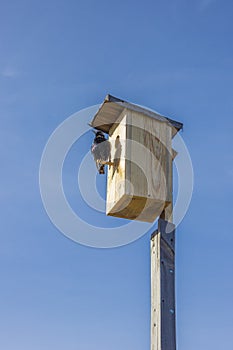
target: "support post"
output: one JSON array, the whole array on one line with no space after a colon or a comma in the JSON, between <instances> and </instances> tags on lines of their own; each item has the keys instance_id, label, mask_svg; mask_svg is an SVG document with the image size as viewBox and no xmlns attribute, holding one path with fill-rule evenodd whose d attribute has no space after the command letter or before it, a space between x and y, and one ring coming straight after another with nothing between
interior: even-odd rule
<instances>
[{"instance_id":1,"label":"support post","mask_svg":"<svg viewBox=\"0 0 233 350\"><path fill-rule=\"evenodd\" d=\"M175 300L175 226L160 217L158 224L158 229L151 237L151 350L176 350L176 323Z\"/></svg>"}]
</instances>

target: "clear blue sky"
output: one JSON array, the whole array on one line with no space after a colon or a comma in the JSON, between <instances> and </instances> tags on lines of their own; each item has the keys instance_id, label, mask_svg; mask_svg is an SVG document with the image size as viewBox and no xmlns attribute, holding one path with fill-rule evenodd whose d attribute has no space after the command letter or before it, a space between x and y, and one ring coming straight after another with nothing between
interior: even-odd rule
<instances>
[{"instance_id":1,"label":"clear blue sky","mask_svg":"<svg viewBox=\"0 0 233 350\"><path fill-rule=\"evenodd\" d=\"M233 259L232 255L233 237L233 213L232 209L233 179L232 131L233 127L233 49L232 45L233 29L232 20L233 4L231 0L117 1L10 1L0 1L0 53L1 177L0 311L0 348L6 350L78 350L100 349L104 350L149 349L150 335L150 305L149 244L150 232L132 244L114 249L94 249L77 244L63 236L52 224L46 214L41 201L38 182L39 163L44 146L51 133L68 116L81 109L101 102L107 93L152 108L184 123L183 137L191 155L195 174L195 184L191 206L184 220L177 230L177 337L179 350L233 349L232 331L233 323Z\"/></svg>"}]
</instances>

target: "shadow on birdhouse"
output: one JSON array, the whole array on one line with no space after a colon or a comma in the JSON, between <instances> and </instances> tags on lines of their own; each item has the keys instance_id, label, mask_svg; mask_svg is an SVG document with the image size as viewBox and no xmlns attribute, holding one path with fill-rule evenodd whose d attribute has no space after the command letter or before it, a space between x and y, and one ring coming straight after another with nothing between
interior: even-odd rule
<instances>
[{"instance_id":1,"label":"shadow on birdhouse","mask_svg":"<svg viewBox=\"0 0 233 350\"><path fill-rule=\"evenodd\" d=\"M114 149L113 164L112 179L114 178L115 172L119 173L119 169L120 161L121 157L122 147L119 134L117 136L114 143ZM110 167L109 169L111 169Z\"/></svg>"},{"instance_id":2,"label":"shadow on birdhouse","mask_svg":"<svg viewBox=\"0 0 233 350\"><path fill-rule=\"evenodd\" d=\"M110 151L109 157L111 165L108 170L107 189L106 212L107 215L134 220L153 222L172 201L172 161L174 157L174 153L172 149L172 139L178 131L182 128L182 124L152 111L116 98L108 94L103 103L91 122L91 126L109 135Z\"/></svg>"}]
</instances>

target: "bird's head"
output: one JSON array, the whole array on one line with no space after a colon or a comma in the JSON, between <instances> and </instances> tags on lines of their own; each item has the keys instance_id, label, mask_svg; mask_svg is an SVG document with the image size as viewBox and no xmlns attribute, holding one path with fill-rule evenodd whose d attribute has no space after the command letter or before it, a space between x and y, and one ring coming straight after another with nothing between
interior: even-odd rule
<instances>
[{"instance_id":1,"label":"bird's head","mask_svg":"<svg viewBox=\"0 0 233 350\"><path fill-rule=\"evenodd\" d=\"M102 139L105 140L105 136L103 132L101 131L97 131L91 130L93 131L95 135L95 139L100 139L98 140Z\"/></svg>"},{"instance_id":2,"label":"bird's head","mask_svg":"<svg viewBox=\"0 0 233 350\"><path fill-rule=\"evenodd\" d=\"M97 131L96 133L96 137L105 137L103 132L101 131Z\"/></svg>"}]
</instances>

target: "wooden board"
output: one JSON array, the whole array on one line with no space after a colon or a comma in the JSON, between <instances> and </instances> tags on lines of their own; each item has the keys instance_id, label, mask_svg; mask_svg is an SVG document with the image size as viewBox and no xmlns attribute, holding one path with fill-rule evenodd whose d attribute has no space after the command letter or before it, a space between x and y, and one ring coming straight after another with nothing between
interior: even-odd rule
<instances>
[{"instance_id":1,"label":"wooden board","mask_svg":"<svg viewBox=\"0 0 233 350\"><path fill-rule=\"evenodd\" d=\"M114 216L134 220L152 222L159 216L163 209L171 203L172 199L172 149L171 145L172 135L172 128L167 124L154 119L137 112L125 109L122 113L110 131L111 153L111 161L117 165L110 168L108 172L106 214Z\"/></svg>"},{"instance_id":2,"label":"wooden board","mask_svg":"<svg viewBox=\"0 0 233 350\"><path fill-rule=\"evenodd\" d=\"M120 115L119 120L122 122L119 124L115 124L111 131L112 136L108 138L111 143L111 160L114 164L114 166L109 167L108 171L107 188L107 195L106 212L108 213L111 211L113 215L118 209L114 209L115 205L122 199L126 192L126 177L125 172L127 167L125 153L126 155L126 116L124 112Z\"/></svg>"},{"instance_id":3,"label":"wooden board","mask_svg":"<svg viewBox=\"0 0 233 350\"><path fill-rule=\"evenodd\" d=\"M164 220L159 219L158 230L151 236L151 350L176 350L176 324L175 301L175 229L174 225Z\"/></svg>"},{"instance_id":4,"label":"wooden board","mask_svg":"<svg viewBox=\"0 0 233 350\"><path fill-rule=\"evenodd\" d=\"M91 122L91 126L104 132L110 134L111 132L110 130L116 122L120 115L125 109L137 112L146 116L160 121L166 123L170 125L172 129L172 137L174 137L177 132L183 127L182 123L178 122L149 109L144 108L138 105L134 104L128 102L110 95L107 95L104 101L100 107L98 111Z\"/></svg>"}]
</instances>

